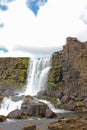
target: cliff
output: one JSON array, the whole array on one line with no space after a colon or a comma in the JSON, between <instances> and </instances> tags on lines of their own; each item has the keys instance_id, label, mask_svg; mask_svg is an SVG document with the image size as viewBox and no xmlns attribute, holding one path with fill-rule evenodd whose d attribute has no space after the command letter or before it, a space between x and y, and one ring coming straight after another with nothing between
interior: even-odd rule
<instances>
[{"instance_id":1,"label":"cliff","mask_svg":"<svg viewBox=\"0 0 87 130\"><path fill-rule=\"evenodd\" d=\"M72 110L83 111L87 111L87 42L81 42L79 41L75 38L68 37L66 40L66 44L63 48L63 50L59 52L55 52L52 56L52 67L49 73L48 82L48 92L51 94L49 95L60 99L61 103L58 107L61 108Z\"/></svg>"},{"instance_id":2,"label":"cliff","mask_svg":"<svg viewBox=\"0 0 87 130\"><path fill-rule=\"evenodd\" d=\"M29 62L29 58L14 58L8 57L6 58L0 58L0 95L8 96L12 94L13 92L13 90L19 89L26 83L27 71Z\"/></svg>"}]
</instances>

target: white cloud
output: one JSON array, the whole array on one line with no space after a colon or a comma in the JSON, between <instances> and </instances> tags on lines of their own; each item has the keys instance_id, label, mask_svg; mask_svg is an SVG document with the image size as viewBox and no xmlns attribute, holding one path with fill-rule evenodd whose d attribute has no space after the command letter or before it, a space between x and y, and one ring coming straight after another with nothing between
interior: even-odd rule
<instances>
[{"instance_id":1,"label":"white cloud","mask_svg":"<svg viewBox=\"0 0 87 130\"><path fill-rule=\"evenodd\" d=\"M83 30L86 26L82 20L80 18L83 10L83 15L84 13L83 9L84 9L87 3L87 0L48 0L48 1L43 7L42 5L38 13L37 17L34 16L33 12L29 10L26 6L26 0L17 0L9 4L9 10L5 12L0 12L0 21L4 22L4 28L2 29L0 29L0 44L4 45L9 49L11 50L18 46L33 47L35 48L51 47L57 46L55 47L61 46L65 44L65 40L67 36L74 36Z\"/></svg>"}]
</instances>

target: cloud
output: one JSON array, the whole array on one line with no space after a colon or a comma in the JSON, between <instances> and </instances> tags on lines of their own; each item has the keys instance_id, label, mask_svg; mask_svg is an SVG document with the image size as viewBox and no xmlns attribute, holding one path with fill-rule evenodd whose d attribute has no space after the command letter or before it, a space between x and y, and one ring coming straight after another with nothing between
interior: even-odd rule
<instances>
[{"instance_id":1,"label":"cloud","mask_svg":"<svg viewBox=\"0 0 87 130\"><path fill-rule=\"evenodd\" d=\"M14 48L15 51L19 51L17 50L29 53L33 55L37 55L38 56L43 55L47 56L45 55L50 55L55 51L61 50L63 48L61 47L48 47L44 48L46 47L42 48L38 47L36 48L32 47L18 46Z\"/></svg>"},{"instance_id":2,"label":"cloud","mask_svg":"<svg viewBox=\"0 0 87 130\"><path fill-rule=\"evenodd\" d=\"M40 6L42 4L40 3L39 3L40 9L36 18L31 11L26 6L26 0L16 0L15 2L11 2L9 5L9 9L8 10L4 12L0 12L0 18L4 24L4 28L2 29L0 29L0 44L3 44L7 49L11 51L12 50L14 51L19 50L25 52L25 51L29 52L28 51L35 53L41 53L41 52L45 54L48 51L49 53L49 48L53 48L55 51L55 47L57 48L60 46L64 45L66 40L66 37L70 36L74 36L74 37L85 28L86 28L86 24L82 21L82 17L81 19L80 17L82 13L84 17L85 10L84 12L83 9L84 11L86 4L87 6L87 0L54 0L48 0L48 1L44 6ZM46 52L45 51L45 49L40 49L43 48L47 48L47 50ZM85 36L86 38L84 39L87 39L87 36ZM79 35L80 37L82 36L80 35ZM32 0L34 1L36 0Z\"/></svg>"},{"instance_id":3,"label":"cloud","mask_svg":"<svg viewBox=\"0 0 87 130\"><path fill-rule=\"evenodd\" d=\"M83 11L80 17L80 19L85 23L83 24L87 24L87 6L86 6Z\"/></svg>"}]
</instances>

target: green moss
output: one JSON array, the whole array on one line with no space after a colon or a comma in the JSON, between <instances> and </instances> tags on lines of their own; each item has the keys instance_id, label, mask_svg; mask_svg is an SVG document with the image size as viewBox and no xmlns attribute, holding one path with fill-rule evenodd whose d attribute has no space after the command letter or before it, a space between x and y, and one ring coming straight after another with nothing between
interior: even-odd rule
<instances>
[{"instance_id":1,"label":"green moss","mask_svg":"<svg viewBox=\"0 0 87 130\"><path fill-rule=\"evenodd\" d=\"M55 84L56 80L56 76L57 78L60 74L61 66L54 66L50 69L48 79L48 82L54 82Z\"/></svg>"},{"instance_id":2,"label":"green moss","mask_svg":"<svg viewBox=\"0 0 87 130\"><path fill-rule=\"evenodd\" d=\"M29 58L25 58L27 59L23 59L23 63L25 64L25 68L28 68L29 62Z\"/></svg>"},{"instance_id":3,"label":"green moss","mask_svg":"<svg viewBox=\"0 0 87 130\"><path fill-rule=\"evenodd\" d=\"M55 86L54 87L57 85L53 82L49 82L47 83L51 86Z\"/></svg>"},{"instance_id":4,"label":"green moss","mask_svg":"<svg viewBox=\"0 0 87 130\"><path fill-rule=\"evenodd\" d=\"M3 83L11 85L10 84L14 87L17 86L15 87L22 86L26 83L27 75L27 71L29 63L29 58L24 57L26 58L13 58L7 57L9 58L4 58L0 59L2 64L1 63L0 70L0 82Z\"/></svg>"},{"instance_id":5,"label":"green moss","mask_svg":"<svg viewBox=\"0 0 87 130\"><path fill-rule=\"evenodd\" d=\"M53 52L52 59L52 64L53 66L57 66L58 65L59 53L60 52L55 52L54 54Z\"/></svg>"},{"instance_id":6,"label":"green moss","mask_svg":"<svg viewBox=\"0 0 87 130\"><path fill-rule=\"evenodd\" d=\"M82 102L80 101L76 103L77 105L77 107L84 107L86 105Z\"/></svg>"},{"instance_id":7,"label":"green moss","mask_svg":"<svg viewBox=\"0 0 87 130\"><path fill-rule=\"evenodd\" d=\"M24 82L26 77L27 70L23 69L21 69L20 72L19 77L19 81L20 81Z\"/></svg>"},{"instance_id":8,"label":"green moss","mask_svg":"<svg viewBox=\"0 0 87 130\"><path fill-rule=\"evenodd\" d=\"M13 83L14 81L14 79L3 79L2 82L5 83Z\"/></svg>"}]
</instances>

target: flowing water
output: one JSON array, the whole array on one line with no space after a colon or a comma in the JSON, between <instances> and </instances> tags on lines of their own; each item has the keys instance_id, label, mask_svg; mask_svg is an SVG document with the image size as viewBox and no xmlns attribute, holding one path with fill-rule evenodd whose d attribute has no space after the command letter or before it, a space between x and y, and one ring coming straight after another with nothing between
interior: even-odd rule
<instances>
[{"instance_id":1,"label":"flowing water","mask_svg":"<svg viewBox=\"0 0 87 130\"><path fill-rule=\"evenodd\" d=\"M19 95L15 96L17 95L8 98L6 97L4 98L2 102L0 111L0 115L7 115L12 111L18 109L20 109L24 99L24 96L28 95L35 96L33 95L37 95L38 92L42 90L46 89L46 86L48 78L48 73L51 67L51 58L49 57L45 57L47 58L32 58L31 57L29 66L28 70L28 74L27 83L25 91L21 93L20 91ZM63 113L68 111L57 109L55 109L53 105L49 102L45 100L38 100L42 102L43 102L48 105L51 110L56 113Z\"/></svg>"},{"instance_id":2,"label":"flowing water","mask_svg":"<svg viewBox=\"0 0 87 130\"><path fill-rule=\"evenodd\" d=\"M30 61L28 72L28 73L27 83L25 91L22 93L20 92L18 96L12 97L7 98L7 97L4 98L2 103L1 106L0 111L0 115L9 115L7 114L16 109L20 109L21 107L21 105L23 102L24 97L20 98L18 97L21 97L23 95L33 95L31 96L37 95L37 94L40 90L44 90L46 87L47 80L48 74L51 64L51 62L50 57L45 57L47 58L31 58ZM15 101L14 99L17 98L19 99Z\"/></svg>"},{"instance_id":3,"label":"flowing water","mask_svg":"<svg viewBox=\"0 0 87 130\"><path fill-rule=\"evenodd\" d=\"M28 72L28 78L27 85L25 93L25 95L33 95L31 96L37 95L37 94L40 90L44 90L46 86L48 74L51 64L49 56L48 58L35 58L30 60L30 64Z\"/></svg>"}]
</instances>

